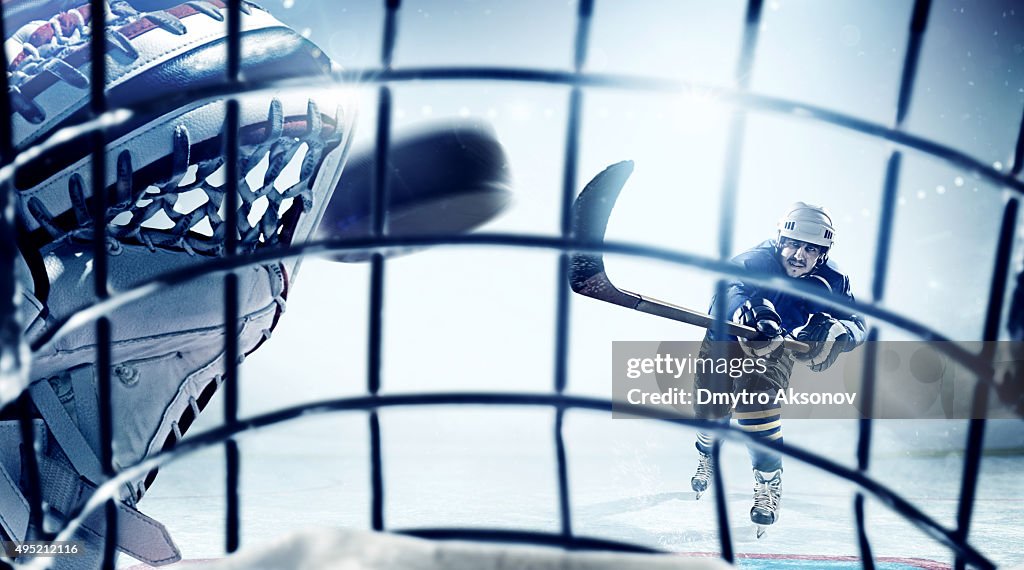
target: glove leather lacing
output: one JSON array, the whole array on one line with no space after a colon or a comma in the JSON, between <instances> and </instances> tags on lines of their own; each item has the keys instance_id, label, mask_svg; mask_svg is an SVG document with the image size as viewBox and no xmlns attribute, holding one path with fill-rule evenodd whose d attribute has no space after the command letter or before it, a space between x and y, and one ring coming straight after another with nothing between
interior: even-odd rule
<instances>
[{"instance_id":1,"label":"glove leather lacing","mask_svg":"<svg viewBox=\"0 0 1024 570\"><path fill-rule=\"evenodd\" d=\"M40 26L37 22L28 25L37 27L22 43L22 53L15 55L7 70L10 96L13 110L32 123L39 123L46 119L45 110L30 98L21 93L20 86L40 73L49 72L59 80L82 89L88 87L90 78L64 61L65 56L74 50L87 48L92 36L90 7L85 5L59 14ZM176 35L184 35L188 30L179 18L165 11L140 12L124 0L118 0L110 3L105 38L108 50L119 52L131 59L136 59L139 55L127 37L117 29L144 18L158 27ZM194 9L220 21L225 19L212 4L203 0L185 2Z\"/></svg>"},{"instance_id":2,"label":"glove leather lacing","mask_svg":"<svg viewBox=\"0 0 1024 570\"><path fill-rule=\"evenodd\" d=\"M114 203L106 213L108 248L115 254L122 243L211 256L221 255L226 228L222 217L226 186L223 157L219 153L190 165L191 143L187 126L180 125L174 129L170 175L145 186L136 183L130 151L124 150L118 155ZM340 142L341 133L332 126L326 128L317 106L310 100L304 121L292 121L288 133L281 103L276 99L270 105L267 121L259 130L267 133L261 142L242 146L239 164L244 175L238 185L240 200L237 231L240 251L251 251L263 246L289 243L299 217L313 208L312 182L323 156ZM65 238L81 242L91 241L94 230L85 196L85 182L76 172L69 180L68 189L74 215L73 227L63 227L38 197L30 198L27 205L30 214L55 242ZM288 166L298 171L297 180L289 185L281 175ZM252 186L249 179L257 178L265 157L267 171ZM304 132L295 133L294 124L305 124Z\"/></svg>"},{"instance_id":3,"label":"glove leather lacing","mask_svg":"<svg viewBox=\"0 0 1024 570\"><path fill-rule=\"evenodd\" d=\"M221 255L224 238L223 210L224 192L223 157L219 154L190 162L191 143L187 126L179 125L173 133L171 175L147 184L139 184L134 175L131 153L123 150L118 156L114 204L105 214L108 230L108 249L115 254L123 243L181 251L191 254ZM299 216L313 207L312 181L322 157L340 141L337 117L326 126L313 101L309 103L302 133L286 132L286 120L279 100L271 104L261 140L244 146L239 160L244 177L239 183L240 204L237 229L241 251L251 251L262 245L288 244ZM14 57L7 71L14 110L32 122L45 120L45 110L21 92L19 86L47 71L59 80L79 88L88 88L89 78L64 60L74 50L87 49L91 34L90 6L85 5L60 14L43 24L33 23L34 31L22 40L22 52ZM92 216L88 207L83 177L75 173L67 183L74 216L71 222L60 223L38 198L29 199L27 207L32 218L49 234L49 242L65 238L81 241L92 240ZM144 18L168 32L179 35L188 33L181 19L167 11L140 12L123 0L112 1L106 33L108 46L134 59L139 55L127 37L117 29ZM225 19L216 6L204 0L193 0L183 4L220 22ZM297 160L298 180L289 185L278 177L293 160ZM263 180L246 180L266 156L267 162ZM250 4L242 1L242 12L251 13Z\"/></svg>"}]
</instances>

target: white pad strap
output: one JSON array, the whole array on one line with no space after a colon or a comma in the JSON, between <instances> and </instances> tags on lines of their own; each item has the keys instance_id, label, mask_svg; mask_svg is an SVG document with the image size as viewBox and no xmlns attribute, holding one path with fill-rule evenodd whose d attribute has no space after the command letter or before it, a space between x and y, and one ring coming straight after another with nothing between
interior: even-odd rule
<instances>
[{"instance_id":1,"label":"white pad strap","mask_svg":"<svg viewBox=\"0 0 1024 570\"><path fill-rule=\"evenodd\" d=\"M0 422L0 452L3 456L0 466L0 527L10 540L20 541L25 539L26 533L29 523L30 508L17 483L17 479L20 475L20 453L21 439L20 426L17 421Z\"/></svg>"},{"instance_id":2,"label":"white pad strap","mask_svg":"<svg viewBox=\"0 0 1024 570\"><path fill-rule=\"evenodd\" d=\"M54 438L79 474L94 482L104 480L104 475L99 460L78 428L71 419L48 381L42 380L31 385L29 389L33 402L46 423Z\"/></svg>"},{"instance_id":3,"label":"white pad strap","mask_svg":"<svg viewBox=\"0 0 1024 570\"><path fill-rule=\"evenodd\" d=\"M162 565L180 560L181 556L169 533L162 524L118 500L117 505L118 514L117 521L117 545L119 550L150 565ZM88 514L82 524L82 532L101 538L105 535L106 521L105 509L97 508ZM92 494L95 487L85 481L82 488L86 495Z\"/></svg>"},{"instance_id":4,"label":"white pad strap","mask_svg":"<svg viewBox=\"0 0 1024 570\"><path fill-rule=\"evenodd\" d=\"M0 422L0 517L0 527L9 539L18 541L26 539L30 522L30 506L17 481L21 468L22 439L18 420ZM153 566L180 560L180 553L163 525L126 504L118 500L117 544L119 550ZM42 454L38 458L45 503L57 513L68 516L83 503L84 499L93 493L97 486L82 478L76 471L77 467L49 454ZM92 541L96 553L102 553L102 538L106 524L105 510L101 508L93 511L86 516L74 539ZM42 420L33 420L38 432L45 430ZM37 439L45 438L44 433L37 433ZM65 451L66 457L73 455ZM82 561L76 558L76 564Z\"/></svg>"},{"instance_id":5,"label":"white pad strap","mask_svg":"<svg viewBox=\"0 0 1024 570\"><path fill-rule=\"evenodd\" d=\"M78 428L95 455L99 456L101 448L99 430L100 421L98 406L98 393L95 381L94 368L90 365L72 368L69 372L73 391L75 395L74 401Z\"/></svg>"},{"instance_id":6,"label":"white pad strap","mask_svg":"<svg viewBox=\"0 0 1024 570\"><path fill-rule=\"evenodd\" d=\"M174 544L166 528L160 523L118 500L117 505L117 548L123 552L150 565L159 565L180 560L180 552ZM56 511L67 517L85 501L95 490L96 486L80 477L63 463L45 455L40 458L41 475L46 484L44 490L48 504ZM85 540L91 543L86 551L102 555L102 539L106 525L106 510L98 507L86 515L81 525L74 535L75 540Z\"/></svg>"}]
</instances>

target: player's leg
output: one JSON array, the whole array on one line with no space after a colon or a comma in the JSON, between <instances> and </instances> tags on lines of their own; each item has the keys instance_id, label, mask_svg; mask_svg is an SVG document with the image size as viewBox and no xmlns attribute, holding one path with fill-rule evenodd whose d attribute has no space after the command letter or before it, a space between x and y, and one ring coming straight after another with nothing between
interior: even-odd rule
<instances>
[{"instance_id":1,"label":"player's leg","mask_svg":"<svg viewBox=\"0 0 1024 570\"><path fill-rule=\"evenodd\" d=\"M714 467L711 460L711 449L713 442L713 435L702 431L697 433L696 441L695 445L698 451L698 464L695 472L691 479L691 488L696 494L695 499L699 499L702 495L709 487L714 473Z\"/></svg>"},{"instance_id":2,"label":"player's leg","mask_svg":"<svg viewBox=\"0 0 1024 570\"><path fill-rule=\"evenodd\" d=\"M698 463L697 468L691 480L691 488L696 494L698 500L710 486L714 473L714 465L711 458L711 449L714 442L714 435L705 431L698 431L696 438L695 446L698 452ZM714 393L731 393L733 388L733 379L726 374L706 373L701 368L694 376L694 390L709 390ZM731 417L729 405L725 405L709 403L694 403L694 410L695 416L700 419L717 420L728 423ZM709 358L711 354L711 343L706 336L700 350L699 358L704 359Z\"/></svg>"},{"instance_id":3,"label":"player's leg","mask_svg":"<svg viewBox=\"0 0 1024 570\"><path fill-rule=\"evenodd\" d=\"M771 525L778 519L781 494L782 460L781 455L776 452L748 446L755 479L754 492L754 504L750 512L751 520L759 526L759 537L763 532L762 526ZM772 403L762 404L739 402L736 407L735 416L741 429L762 441L782 442L781 404Z\"/></svg>"},{"instance_id":4,"label":"player's leg","mask_svg":"<svg viewBox=\"0 0 1024 570\"><path fill-rule=\"evenodd\" d=\"M741 402L736 405L734 416L740 428L760 440L783 442L781 415L781 404L745 404ZM781 455L776 452L760 449L750 445L748 449L753 467L761 471L774 471L782 468L782 462Z\"/></svg>"}]
</instances>

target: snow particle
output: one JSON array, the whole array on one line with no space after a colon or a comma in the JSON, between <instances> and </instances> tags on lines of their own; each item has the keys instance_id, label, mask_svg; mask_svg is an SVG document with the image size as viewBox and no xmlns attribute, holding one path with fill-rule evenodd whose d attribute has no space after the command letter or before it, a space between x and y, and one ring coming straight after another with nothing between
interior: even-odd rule
<instances>
[{"instance_id":1,"label":"snow particle","mask_svg":"<svg viewBox=\"0 0 1024 570\"><path fill-rule=\"evenodd\" d=\"M956 176L954 179L954 185L958 187L962 187L964 184L964 178L960 176Z\"/></svg>"},{"instance_id":2,"label":"snow particle","mask_svg":"<svg viewBox=\"0 0 1024 570\"><path fill-rule=\"evenodd\" d=\"M1003 168L1003 164L999 161L995 161L992 166L996 170L1000 170Z\"/></svg>"},{"instance_id":3,"label":"snow particle","mask_svg":"<svg viewBox=\"0 0 1024 570\"><path fill-rule=\"evenodd\" d=\"M917 193L917 197L920 201L921 200L925 199L927 195L925 191L920 189Z\"/></svg>"},{"instance_id":4,"label":"snow particle","mask_svg":"<svg viewBox=\"0 0 1024 570\"><path fill-rule=\"evenodd\" d=\"M935 190L936 190L936 193L940 195L945 194L946 190L945 186L942 185L938 185Z\"/></svg>"},{"instance_id":5,"label":"snow particle","mask_svg":"<svg viewBox=\"0 0 1024 570\"><path fill-rule=\"evenodd\" d=\"M283 4L282 5L284 9L289 9L293 7L295 2L295 0L283 0Z\"/></svg>"}]
</instances>

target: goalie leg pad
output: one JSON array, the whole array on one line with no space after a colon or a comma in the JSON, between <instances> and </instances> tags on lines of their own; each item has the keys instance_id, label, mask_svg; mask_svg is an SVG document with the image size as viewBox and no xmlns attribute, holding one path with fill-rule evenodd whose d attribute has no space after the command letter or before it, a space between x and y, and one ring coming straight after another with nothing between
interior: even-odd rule
<instances>
[{"instance_id":1,"label":"goalie leg pad","mask_svg":"<svg viewBox=\"0 0 1024 570\"><path fill-rule=\"evenodd\" d=\"M72 422L48 382L40 382L33 386L32 398L38 409L46 409L51 418L33 420L40 452L37 456L46 518L58 524L82 506L95 489L95 484L77 471L74 462L98 465L98 459L87 451L76 449L70 459L59 442L77 434L64 431ZM38 535L39 529L30 527L28 499L23 493L25 475L20 459L24 449L18 420L0 421L0 445L4 458L0 469L0 529L9 540L29 540ZM118 503L118 550L150 564L166 564L180 559L180 554L163 525L137 511L130 498ZM106 523L104 509L97 509L87 515L71 539L88 543L83 554L97 566L103 550L102 535ZM82 567L83 558L77 557L72 560L56 563L55 568ZM51 405L57 400L57 408Z\"/></svg>"}]
</instances>

